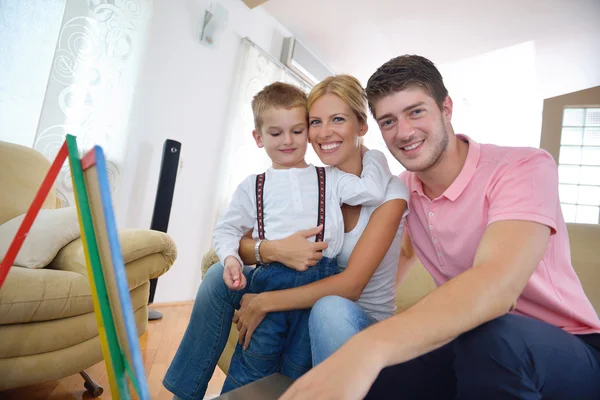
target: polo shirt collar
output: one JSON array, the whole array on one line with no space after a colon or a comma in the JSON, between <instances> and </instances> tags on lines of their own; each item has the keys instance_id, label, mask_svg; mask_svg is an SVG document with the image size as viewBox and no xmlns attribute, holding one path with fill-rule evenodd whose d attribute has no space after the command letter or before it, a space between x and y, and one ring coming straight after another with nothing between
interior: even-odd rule
<instances>
[{"instance_id":1,"label":"polo shirt collar","mask_svg":"<svg viewBox=\"0 0 600 400\"><path fill-rule=\"evenodd\" d=\"M469 145L467 156L462 169L458 176L442 195L452 201L456 200L464 190L471 180L475 173L480 157L481 148L479 144L466 135L460 134L455 135L461 140L466 141ZM414 172L411 177L412 181L411 184L412 192L415 192L421 196L425 196L422 183Z\"/></svg>"}]
</instances>

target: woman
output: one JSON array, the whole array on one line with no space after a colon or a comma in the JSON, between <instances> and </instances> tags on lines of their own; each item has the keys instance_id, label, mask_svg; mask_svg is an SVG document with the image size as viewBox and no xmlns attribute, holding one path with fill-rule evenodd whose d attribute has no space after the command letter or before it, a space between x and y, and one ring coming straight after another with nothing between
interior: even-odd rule
<instances>
[{"instance_id":1,"label":"woman","mask_svg":"<svg viewBox=\"0 0 600 400\"><path fill-rule=\"evenodd\" d=\"M199 289L189 325L176 355L163 381L164 386L181 398L202 398L228 337L230 324L236 305L242 305L235 321L240 331L240 343L249 343L253 332L268 312L311 308L318 300L328 296L335 296L323 300L323 304L336 303L341 299L349 299L348 304L358 300L370 312L369 322L391 316L394 311L394 285L403 227L402 221L407 209L408 192L404 186L394 182L388 186L387 201L378 207L343 207L346 234L343 249L337 260L344 269L341 273L311 284L293 289L241 296L227 289L222 278L222 267L218 265L210 267ZM314 87L309 96L309 138L315 151L323 163L335 166L346 172L360 175L362 171L361 138L366 132L366 98L360 83L355 78L343 75L328 78ZM318 249L321 244L305 240L317 233L314 229L300 232L280 241L263 241L259 249L261 258L265 263L278 261L291 268L302 270L314 265L321 256ZM255 265L254 240L245 237L240 244L240 255L246 265ZM385 297L378 298L375 292L385 292ZM327 323L331 323L332 315Z\"/></svg>"}]
</instances>

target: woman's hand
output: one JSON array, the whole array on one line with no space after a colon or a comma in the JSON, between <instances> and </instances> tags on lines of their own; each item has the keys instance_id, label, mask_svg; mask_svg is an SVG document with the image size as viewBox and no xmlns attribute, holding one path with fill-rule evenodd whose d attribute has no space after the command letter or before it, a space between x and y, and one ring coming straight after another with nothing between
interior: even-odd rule
<instances>
[{"instance_id":1,"label":"woman's hand","mask_svg":"<svg viewBox=\"0 0 600 400\"><path fill-rule=\"evenodd\" d=\"M283 239L272 241L266 241L261 244L261 254L265 260L279 262L285 265L289 268L299 271L304 271L313 266L322 258L322 250L327 249L327 243L310 241L306 239L316 235L323 230L322 224L316 228L300 231Z\"/></svg>"},{"instance_id":2,"label":"woman's hand","mask_svg":"<svg viewBox=\"0 0 600 400\"><path fill-rule=\"evenodd\" d=\"M320 364L310 370L296 381L283 395L279 400L312 400L316 399L335 400L358 400L364 398L381 370L378 361L369 353L372 347L365 344L361 344L353 337L349 342Z\"/></svg>"},{"instance_id":3,"label":"woman's hand","mask_svg":"<svg viewBox=\"0 0 600 400\"><path fill-rule=\"evenodd\" d=\"M239 332L239 344L244 346L243 347L245 351L248 347L253 333L263 320L267 313L262 309L259 294L255 294L247 293L242 297L240 310L234 315L233 322L237 324L237 328Z\"/></svg>"}]
</instances>

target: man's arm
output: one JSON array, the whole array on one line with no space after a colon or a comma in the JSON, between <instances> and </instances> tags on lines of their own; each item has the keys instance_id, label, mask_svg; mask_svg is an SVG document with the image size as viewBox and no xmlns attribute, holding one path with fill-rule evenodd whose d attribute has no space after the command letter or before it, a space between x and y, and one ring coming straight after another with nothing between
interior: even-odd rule
<instances>
[{"instance_id":1,"label":"man's arm","mask_svg":"<svg viewBox=\"0 0 600 400\"><path fill-rule=\"evenodd\" d=\"M374 325L351 339L353 347L360 343L370 346L372 356L378 358L381 368L410 360L440 347L462 334L486 322L506 314L514 305L544 254L550 234L550 228L538 223L526 221L507 220L493 223L488 226L477 250L473 267L448 282L432 292L408 310L379 324Z\"/></svg>"},{"instance_id":2,"label":"man's arm","mask_svg":"<svg viewBox=\"0 0 600 400\"><path fill-rule=\"evenodd\" d=\"M436 289L412 307L398 315L373 325L349 339L345 344L328 358L296 381L280 399L285 400L308 400L317 398L354 399L363 398L381 370L385 367L407 361L441 347L461 334L508 312L522 291L543 255L550 235L550 227L534 222L511 220L493 222L487 228L476 254L473 267Z\"/></svg>"}]
</instances>

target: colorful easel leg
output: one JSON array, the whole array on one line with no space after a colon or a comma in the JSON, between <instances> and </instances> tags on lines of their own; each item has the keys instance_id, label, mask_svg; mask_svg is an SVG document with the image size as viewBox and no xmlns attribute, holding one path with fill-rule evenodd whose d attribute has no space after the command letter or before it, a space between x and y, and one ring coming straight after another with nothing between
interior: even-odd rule
<instances>
[{"instance_id":1,"label":"colorful easel leg","mask_svg":"<svg viewBox=\"0 0 600 400\"><path fill-rule=\"evenodd\" d=\"M138 396L140 400L150 400L149 390L143 364L143 359L140 348L124 262L120 246L117 227L112 205L111 192L103 150L100 146L96 146L81 158L81 164L86 185L92 219L110 306L125 369L131 381L134 391Z\"/></svg>"},{"instance_id":2,"label":"colorful easel leg","mask_svg":"<svg viewBox=\"0 0 600 400\"><path fill-rule=\"evenodd\" d=\"M86 186L83 174L75 137L68 134L66 140L76 203L78 211L81 233L91 291L101 344L111 390L112 398L117 400L130 398L121 355L118 346L118 341L108 301L106 287L102 273L102 269L90 209Z\"/></svg>"}]
</instances>

